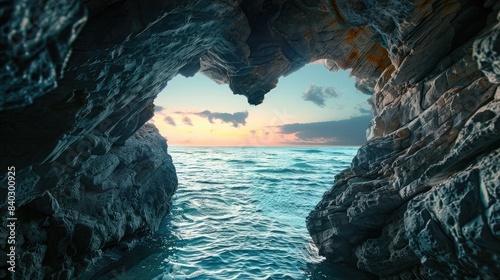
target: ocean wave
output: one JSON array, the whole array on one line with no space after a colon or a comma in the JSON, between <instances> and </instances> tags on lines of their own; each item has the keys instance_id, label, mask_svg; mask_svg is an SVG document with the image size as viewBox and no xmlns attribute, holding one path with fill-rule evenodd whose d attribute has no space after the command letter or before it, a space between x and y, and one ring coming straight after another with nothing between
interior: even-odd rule
<instances>
[{"instance_id":1,"label":"ocean wave","mask_svg":"<svg viewBox=\"0 0 500 280\"><path fill-rule=\"evenodd\" d=\"M259 179L262 180L273 183L281 182L283 180L278 178L265 176L260 176Z\"/></svg>"},{"instance_id":2,"label":"ocean wave","mask_svg":"<svg viewBox=\"0 0 500 280\"><path fill-rule=\"evenodd\" d=\"M315 167L307 163L303 162L299 163L296 163L292 165L292 167L303 168L313 168Z\"/></svg>"},{"instance_id":3,"label":"ocean wave","mask_svg":"<svg viewBox=\"0 0 500 280\"><path fill-rule=\"evenodd\" d=\"M227 183L214 181L202 180L196 180L192 182L195 182L193 183L203 184L218 185L222 185Z\"/></svg>"},{"instance_id":4,"label":"ocean wave","mask_svg":"<svg viewBox=\"0 0 500 280\"><path fill-rule=\"evenodd\" d=\"M252 160L243 160L236 159L232 159L227 161L227 162L234 163L250 164L257 164L257 162Z\"/></svg>"},{"instance_id":5,"label":"ocean wave","mask_svg":"<svg viewBox=\"0 0 500 280\"><path fill-rule=\"evenodd\" d=\"M353 271L348 278L343 270L332 270L318 254L307 232L304 220L326 190L330 188L335 174L357 153L355 149L324 147L312 148L216 148L176 147L170 150L176 166L180 186L174 198L171 214L166 217L154 238L155 242L137 246L145 251L150 250L150 255L139 259L133 256L123 259L126 268L120 272L124 279L155 279L159 280L174 279L260 279L277 280L290 279L299 280L340 279L363 279L364 275ZM99 279L116 279L115 271L109 271Z\"/></svg>"},{"instance_id":6,"label":"ocean wave","mask_svg":"<svg viewBox=\"0 0 500 280\"><path fill-rule=\"evenodd\" d=\"M259 173L273 173L280 174L293 173L304 174L309 173L311 172L303 169L291 168L262 168L260 169L256 169L255 171Z\"/></svg>"},{"instance_id":7,"label":"ocean wave","mask_svg":"<svg viewBox=\"0 0 500 280\"><path fill-rule=\"evenodd\" d=\"M330 152L329 155L338 156L348 156L351 154L344 152L337 151L335 152Z\"/></svg>"},{"instance_id":8,"label":"ocean wave","mask_svg":"<svg viewBox=\"0 0 500 280\"><path fill-rule=\"evenodd\" d=\"M324 152L324 151L317 149L296 149L291 151L305 153L309 154L322 153Z\"/></svg>"}]
</instances>

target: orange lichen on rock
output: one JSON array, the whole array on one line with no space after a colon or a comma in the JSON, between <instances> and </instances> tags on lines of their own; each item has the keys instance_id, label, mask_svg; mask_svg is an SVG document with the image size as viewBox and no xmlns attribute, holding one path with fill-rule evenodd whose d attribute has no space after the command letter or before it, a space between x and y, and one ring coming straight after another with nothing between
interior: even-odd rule
<instances>
[{"instance_id":1,"label":"orange lichen on rock","mask_svg":"<svg viewBox=\"0 0 500 280\"><path fill-rule=\"evenodd\" d=\"M354 48L347 58L343 64L344 65L348 67L350 67L354 61L355 60L359 57L359 50Z\"/></svg>"},{"instance_id":2,"label":"orange lichen on rock","mask_svg":"<svg viewBox=\"0 0 500 280\"><path fill-rule=\"evenodd\" d=\"M367 30L367 28L366 26L362 26L364 27L352 28L348 29L346 32L346 36L345 38L347 43L348 43L352 44L359 36L359 35Z\"/></svg>"},{"instance_id":3,"label":"orange lichen on rock","mask_svg":"<svg viewBox=\"0 0 500 280\"><path fill-rule=\"evenodd\" d=\"M364 58L368 62L375 66L376 66L377 70L381 73L390 65L391 65L390 59L388 58L388 54L385 48L382 47L379 43L375 43L370 49L369 51Z\"/></svg>"}]
</instances>

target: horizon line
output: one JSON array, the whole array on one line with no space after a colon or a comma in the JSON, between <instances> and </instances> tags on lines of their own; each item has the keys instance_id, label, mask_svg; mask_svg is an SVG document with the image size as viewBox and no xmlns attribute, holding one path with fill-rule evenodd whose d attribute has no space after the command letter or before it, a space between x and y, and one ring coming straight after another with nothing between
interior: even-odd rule
<instances>
[{"instance_id":1,"label":"horizon line","mask_svg":"<svg viewBox=\"0 0 500 280\"><path fill-rule=\"evenodd\" d=\"M240 147L246 147L246 148L250 147L263 148L284 147L355 147L359 148L363 145L343 145L339 144L325 145L327 144L320 145L316 144L316 145L312 144L298 145L202 145L180 144L168 144L168 147L232 147L230 148L235 147L235 148Z\"/></svg>"}]
</instances>

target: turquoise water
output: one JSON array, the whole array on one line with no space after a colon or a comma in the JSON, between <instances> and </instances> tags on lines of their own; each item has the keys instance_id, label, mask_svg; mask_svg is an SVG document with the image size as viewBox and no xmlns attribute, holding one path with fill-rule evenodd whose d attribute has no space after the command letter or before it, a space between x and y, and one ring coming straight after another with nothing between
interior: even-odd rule
<instances>
[{"instance_id":1,"label":"turquoise water","mask_svg":"<svg viewBox=\"0 0 500 280\"><path fill-rule=\"evenodd\" d=\"M335 174L348 167L358 147L281 147L277 148L247 147L230 148L206 147L170 147L169 151L176 166L180 186L173 200L172 212L164 220L158 233L144 244L136 248L124 259L109 268L98 279L270 279L367 279L366 275L354 269L329 265L319 256L306 230L305 218L319 201L323 193L331 187Z\"/></svg>"}]
</instances>

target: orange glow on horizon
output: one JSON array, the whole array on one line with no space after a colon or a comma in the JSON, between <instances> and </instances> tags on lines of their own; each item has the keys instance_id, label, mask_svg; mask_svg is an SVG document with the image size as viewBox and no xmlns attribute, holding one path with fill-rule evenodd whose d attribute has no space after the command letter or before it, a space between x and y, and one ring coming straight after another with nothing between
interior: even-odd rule
<instances>
[{"instance_id":1,"label":"orange glow on horizon","mask_svg":"<svg viewBox=\"0 0 500 280\"><path fill-rule=\"evenodd\" d=\"M287 146L345 146L345 144L336 144L337 139L332 137L326 138L319 137L313 138L304 138L293 133L283 133L282 130L283 125L289 123L282 119L294 120L293 116L286 115L286 110L280 115L281 119L277 117L269 118L254 117L236 118L230 118L223 114L221 118L215 117L211 118L191 110L175 111L170 113L168 109L163 109L153 115L155 116L149 121L156 126L162 136L166 138L170 146L233 146L240 147L257 146L264 147Z\"/></svg>"},{"instance_id":2,"label":"orange glow on horizon","mask_svg":"<svg viewBox=\"0 0 500 280\"><path fill-rule=\"evenodd\" d=\"M211 123L207 120L196 116L190 118L192 126L182 122L182 117L176 118L175 126L165 123L165 114L156 114L150 122L156 126L162 135L167 139L169 146L265 146L285 146L308 145L315 145L315 143L299 143L295 135L278 133L277 129L273 127L263 127L265 128L241 126L235 127L226 123Z\"/></svg>"}]
</instances>

